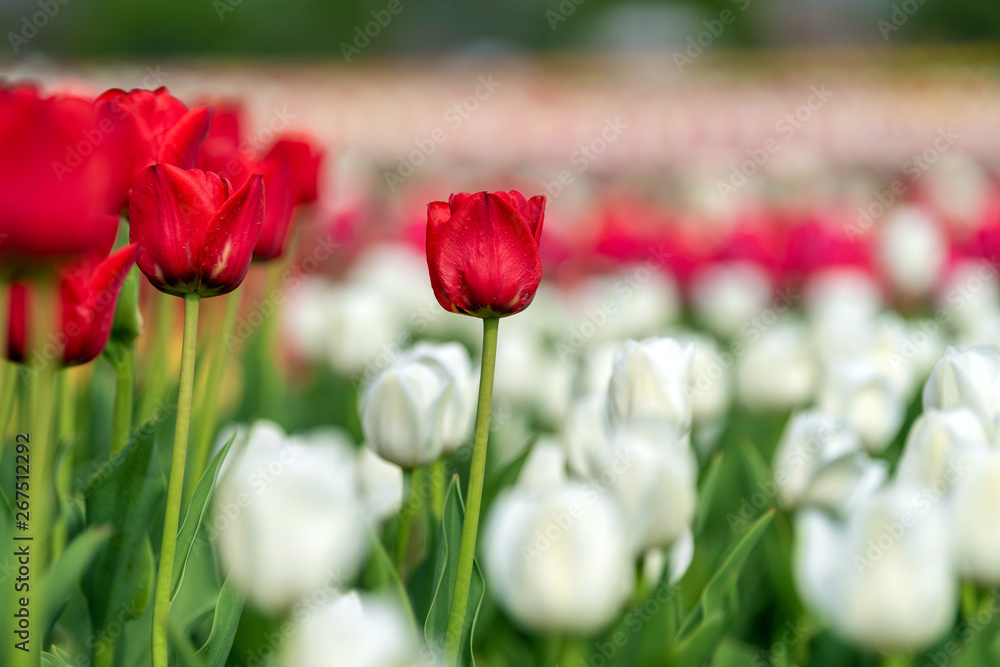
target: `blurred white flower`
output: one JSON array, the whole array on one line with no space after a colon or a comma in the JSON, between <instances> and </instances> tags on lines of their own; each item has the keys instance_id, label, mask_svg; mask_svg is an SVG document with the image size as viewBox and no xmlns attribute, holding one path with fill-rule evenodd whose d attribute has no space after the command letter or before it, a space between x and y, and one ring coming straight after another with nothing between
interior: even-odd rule
<instances>
[{"instance_id":1,"label":"blurred white flower","mask_svg":"<svg viewBox=\"0 0 1000 667\"><path fill-rule=\"evenodd\" d=\"M457 344L434 345L423 343L397 356L387 368L375 378L364 393L361 409L363 430L368 444L379 456L404 468L410 469L429 464L464 441L470 429L473 409L468 359L464 349Z\"/></svg>"},{"instance_id":2,"label":"blurred white flower","mask_svg":"<svg viewBox=\"0 0 1000 667\"><path fill-rule=\"evenodd\" d=\"M589 477L596 468L595 462L603 460L610 445L610 429L608 424L606 398L604 394L595 394L577 400L571 405L563 425L562 441L570 469L580 477Z\"/></svg>"},{"instance_id":3,"label":"blurred white flower","mask_svg":"<svg viewBox=\"0 0 1000 667\"><path fill-rule=\"evenodd\" d=\"M634 583L633 555L628 551L621 517L615 504L593 486L565 481L541 492L518 486L507 490L494 502L486 521L482 550L485 575L500 606L521 626L534 632L588 634L599 630L612 621L631 593Z\"/></svg>"},{"instance_id":4,"label":"blurred white flower","mask_svg":"<svg viewBox=\"0 0 1000 667\"><path fill-rule=\"evenodd\" d=\"M363 285L378 293L380 305L397 313L419 313L424 306L434 306L433 314L447 314L436 302L428 277L428 267L425 255L402 243L381 243L367 247L354 263L345 279L346 284Z\"/></svg>"},{"instance_id":5,"label":"blurred white flower","mask_svg":"<svg viewBox=\"0 0 1000 667\"><path fill-rule=\"evenodd\" d=\"M983 586L992 587L1000 583L1000 532L996 529L1000 522L1000 451L989 449L976 452L956 486L953 498L952 516L956 531L956 565L959 576Z\"/></svg>"},{"instance_id":6,"label":"blurred white flower","mask_svg":"<svg viewBox=\"0 0 1000 667\"><path fill-rule=\"evenodd\" d=\"M284 610L307 594L326 584L340 585L350 581L360 565L367 543L364 507L357 488L355 454L345 436L333 429L288 438L274 423L260 421L251 426L244 444L229 453L229 464L221 476L215 496L213 528L224 568L257 608L273 613Z\"/></svg>"},{"instance_id":7,"label":"blurred white flower","mask_svg":"<svg viewBox=\"0 0 1000 667\"><path fill-rule=\"evenodd\" d=\"M355 590L313 610L298 621L283 663L289 667L411 667L415 662L420 649L404 611L387 599L359 595Z\"/></svg>"},{"instance_id":8,"label":"blurred white flower","mask_svg":"<svg viewBox=\"0 0 1000 667\"><path fill-rule=\"evenodd\" d=\"M950 346L944 356L936 365L924 388L923 405L925 410L936 409L945 410L953 407L966 406L973 410L982 422L984 428L991 439L997 434L1000 417L1000 352L990 348L978 347L962 351Z\"/></svg>"},{"instance_id":9,"label":"blurred white flower","mask_svg":"<svg viewBox=\"0 0 1000 667\"><path fill-rule=\"evenodd\" d=\"M863 354L870 344L872 325L882 310L883 302L879 287L870 274L861 270L848 268L837 268L822 271L810 277L805 287L805 309L813 332L820 357L825 360L839 357Z\"/></svg>"},{"instance_id":10,"label":"blurred white flower","mask_svg":"<svg viewBox=\"0 0 1000 667\"><path fill-rule=\"evenodd\" d=\"M682 344L689 343L693 346L692 365L690 375L690 396L693 424L698 425L710 425L722 421L726 416L732 400L732 379L734 360L731 355L723 353L714 338L703 334L685 332L676 336Z\"/></svg>"},{"instance_id":11,"label":"blurred white flower","mask_svg":"<svg viewBox=\"0 0 1000 667\"><path fill-rule=\"evenodd\" d=\"M987 435L981 422L973 411L963 406L944 410L931 409L919 416L910 429L896 472L897 478L923 486L941 495L950 490L968 469L974 456L979 452L985 451L988 445Z\"/></svg>"},{"instance_id":12,"label":"blurred white flower","mask_svg":"<svg viewBox=\"0 0 1000 667\"><path fill-rule=\"evenodd\" d=\"M953 572L952 547L946 513L941 505L924 500L920 488L901 485L891 485L869 496L852 510L845 524L841 524L824 512L817 510L804 511L796 517L797 543L794 566L798 590L807 606L831 624L835 632L852 644L867 649L887 652L918 651L931 645L952 627L957 609L958 587Z\"/></svg>"},{"instance_id":13,"label":"blurred white flower","mask_svg":"<svg viewBox=\"0 0 1000 667\"><path fill-rule=\"evenodd\" d=\"M359 489L369 517L373 522L380 522L398 513L402 505L404 488L402 468L381 458L366 445L359 450L357 462L357 475Z\"/></svg>"},{"instance_id":14,"label":"blurred white flower","mask_svg":"<svg viewBox=\"0 0 1000 667\"><path fill-rule=\"evenodd\" d=\"M779 499L783 507L790 510L800 506L814 506L841 512L862 483L870 484L873 480L868 476L876 474L854 431L839 417L817 410L794 413L785 429L774 454L773 471ZM885 467L878 466L882 471L885 476Z\"/></svg>"},{"instance_id":15,"label":"blurred white flower","mask_svg":"<svg viewBox=\"0 0 1000 667\"><path fill-rule=\"evenodd\" d=\"M843 418L857 434L866 449L871 452L879 452L887 447L899 431L905 417L906 408L904 399L888 379L867 362L857 360L840 363L829 368L817 401L818 408Z\"/></svg>"},{"instance_id":16,"label":"blurred white flower","mask_svg":"<svg viewBox=\"0 0 1000 667\"><path fill-rule=\"evenodd\" d=\"M680 307L680 298L676 284L670 276L657 270L651 270L644 264L622 266L619 272L609 276L600 276L584 281L566 295L571 321L567 341L577 347L630 338L641 338L654 335L676 320Z\"/></svg>"},{"instance_id":17,"label":"blurred white flower","mask_svg":"<svg viewBox=\"0 0 1000 667\"><path fill-rule=\"evenodd\" d=\"M713 332L725 338L736 338L751 321L770 306L773 286L767 274L758 264L734 261L714 263L696 273L692 280L691 291L694 312L700 321Z\"/></svg>"},{"instance_id":18,"label":"blurred white flower","mask_svg":"<svg viewBox=\"0 0 1000 667\"><path fill-rule=\"evenodd\" d=\"M960 333L966 336L974 336L984 328L987 322L1000 314L1000 284L998 280L996 267L984 259L968 259L956 263L951 269L936 295L936 306L947 313L948 321L956 327Z\"/></svg>"},{"instance_id":19,"label":"blurred white flower","mask_svg":"<svg viewBox=\"0 0 1000 667\"><path fill-rule=\"evenodd\" d=\"M691 405L688 398L691 366L695 350L691 344L683 345L673 338L653 338L638 342L630 340L619 347L615 355L614 366L608 390L608 413L612 427L636 419L657 419L673 425L679 432L686 432L690 429L692 417Z\"/></svg>"},{"instance_id":20,"label":"blurred white flower","mask_svg":"<svg viewBox=\"0 0 1000 667\"><path fill-rule=\"evenodd\" d=\"M816 390L819 370L814 348L807 328L803 323L787 320L780 320L772 326L759 333L747 343L743 355L738 357L736 393L741 404L753 410L783 410L808 403Z\"/></svg>"},{"instance_id":21,"label":"blurred white flower","mask_svg":"<svg viewBox=\"0 0 1000 667\"><path fill-rule=\"evenodd\" d=\"M615 356L619 347L619 343L606 342L586 349L579 357L572 392L574 397L583 398L594 396L606 397L614 365Z\"/></svg>"},{"instance_id":22,"label":"blurred white flower","mask_svg":"<svg viewBox=\"0 0 1000 667\"><path fill-rule=\"evenodd\" d=\"M882 270L890 283L903 293L911 295L925 295L936 284L947 257L948 242L944 232L927 211L915 206L908 205L898 207L889 212L880 227L878 243L878 254Z\"/></svg>"},{"instance_id":23,"label":"blurred white flower","mask_svg":"<svg viewBox=\"0 0 1000 667\"><path fill-rule=\"evenodd\" d=\"M546 348L540 332L522 325L504 326L504 332L500 335L498 343L494 391L497 397L519 405L536 413L549 423L557 423L565 413L570 399L573 371L572 360L566 355L554 353Z\"/></svg>"},{"instance_id":24,"label":"blurred white flower","mask_svg":"<svg viewBox=\"0 0 1000 667\"><path fill-rule=\"evenodd\" d=\"M681 435L670 425L652 421L642 421L624 425L615 431L611 446L600 463L592 472L593 481L607 489L622 509L630 547L636 555L650 548L668 546L689 530L695 511L697 499L697 464L686 435Z\"/></svg>"}]
</instances>

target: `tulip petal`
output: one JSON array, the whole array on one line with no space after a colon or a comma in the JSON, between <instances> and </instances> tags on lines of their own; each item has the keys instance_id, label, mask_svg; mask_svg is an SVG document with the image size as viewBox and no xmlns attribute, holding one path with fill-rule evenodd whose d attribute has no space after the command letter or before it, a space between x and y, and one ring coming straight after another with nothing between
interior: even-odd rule
<instances>
[{"instance_id":1,"label":"tulip petal","mask_svg":"<svg viewBox=\"0 0 1000 667\"><path fill-rule=\"evenodd\" d=\"M428 218L426 244L426 253L429 266L433 266L439 228L451 218L451 209L448 203L442 202L433 202L428 205ZM432 269L430 275L432 289L438 301L445 309L455 311L445 295L438 273Z\"/></svg>"},{"instance_id":2,"label":"tulip petal","mask_svg":"<svg viewBox=\"0 0 1000 667\"><path fill-rule=\"evenodd\" d=\"M204 296L220 295L235 290L246 276L254 247L260 235L264 217L264 193L263 178L261 174L255 174L224 203L212 220L201 248L200 265L201 282L198 291Z\"/></svg>"},{"instance_id":3,"label":"tulip petal","mask_svg":"<svg viewBox=\"0 0 1000 667\"><path fill-rule=\"evenodd\" d=\"M459 195L452 196L453 214L447 223L439 224L431 266L431 275L437 274L442 286L442 291L452 309L481 317L505 316L518 312L529 305L541 279L542 267L537 245L531 230L523 218L504 198L483 192L460 199ZM462 203L454 210L455 200Z\"/></svg>"},{"instance_id":4,"label":"tulip petal","mask_svg":"<svg viewBox=\"0 0 1000 667\"><path fill-rule=\"evenodd\" d=\"M207 135L211 123L212 113L211 108L202 107L191 110L183 116L166 132L163 143L159 146L156 161L176 165L184 169L192 169L195 165L199 151Z\"/></svg>"},{"instance_id":5,"label":"tulip petal","mask_svg":"<svg viewBox=\"0 0 1000 667\"><path fill-rule=\"evenodd\" d=\"M179 295L199 289L199 253L204 243L213 215L226 200L229 188L228 183L213 173L196 170L186 171L172 165L163 164L151 166L141 172L131 195L130 214L130 240L140 246L137 264L155 287L169 294Z\"/></svg>"},{"instance_id":6,"label":"tulip petal","mask_svg":"<svg viewBox=\"0 0 1000 667\"><path fill-rule=\"evenodd\" d=\"M62 287L63 317L63 327L66 343L63 353L64 362L68 365L86 363L97 357L108 343L114 321L117 299L128 272L134 262L139 250L138 245L130 244L113 253L97 266L93 273L84 281L64 280Z\"/></svg>"}]
</instances>

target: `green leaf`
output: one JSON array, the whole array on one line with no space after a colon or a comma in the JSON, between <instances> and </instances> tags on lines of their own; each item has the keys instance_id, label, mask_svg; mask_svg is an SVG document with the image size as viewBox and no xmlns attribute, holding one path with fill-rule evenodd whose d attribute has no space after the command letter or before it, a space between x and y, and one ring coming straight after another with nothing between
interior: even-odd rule
<instances>
[{"instance_id":1,"label":"green leaf","mask_svg":"<svg viewBox=\"0 0 1000 667\"><path fill-rule=\"evenodd\" d=\"M227 579L220 592L214 615L211 633L205 645L197 652L196 657L200 663L208 667L224 667L236 635L245 601L245 594L239 590L237 586Z\"/></svg>"},{"instance_id":2,"label":"green leaf","mask_svg":"<svg viewBox=\"0 0 1000 667\"><path fill-rule=\"evenodd\" d=\"M727 613L719 611L705 618L690 634L681 641L677 648L676 657L674 664L685 667L695 667L704 663L715 651L717 647L724 638L728 627Z\"/></svg>"},{"instance_id":3,"label":"green leaf","mask_svg":"<svg viewBox=\"0 0 1000 667\"><path fill-rule=\"evenodd\" d=\"M381 592L395 599L397 603L406 613L408 623L415 636L417 629L417 625L409 597L390 556L381 541L373 531L369 528L370 555L361 578L366 589L375 592Z\"/></svg>"},{"instance_id":4,"label":"green leaf","mask_svg":"<svg viewBox=\"0 0 1000 667\"><path fill-rule=\"evenodd\" d=\"M49 571L43 590L44 591L42 627L46 632L51 629L63 607L75 589L81 577L99 550L113 532L110 526L91 526L70 544Z\"/></svg>"},{"instance_id":5,"label":"green leaf","mask_svg":"<svg viewBox=\"0 0 1000 667\"><path fill-rule=\"evenodd\" d=\"M135 431L128 445L95 473L84 489L89 526L110 525L114 532L100 549L83 578L82 587L90 609L95 634L106 632L112 623L125 624L141 615L147 604L152 590L153 570L152 550L146 530L153 520L153 510L163 486L155 467L151 465L155 424L151 420Z\"/></svg>"},{"instance_id":6,"label":"green leaf","mask_svg":"<svg viewBox=\"0 0 1000 667\"><path fill-rule=\"evenodd\" d=\"M198 532L208 508L213 493L218 472L236 436L235 431L227 443L215 456L198 483L189 503L182 523L178 532L176 551L179 557L174 562L171 580L171 601L175 598L183 578L186 567Z\"/></svg>"},{"instance_id":7,"label":"green leaf","mask_svg":"<svg viewBox=\"0 0 1000 667\"><path fill-rule=\"evenodd\" d=\"M685 637L694 630L700 620L703 626L721 612L725 618L727 600L731 600L738 581L739 574L751 554L763 536L774 516L773 508L757 520L738 538L723 561L702 592L699 604L693 609L685 620L680 635Z\"/></svg>"},{"instance_id":8,"label":"green leaf","mask_svg":"<svg viewBox=\"0 0 1000 667\"><path fill-rule=\"evenodd\" d=\"M457 480L453 478L447 492L442 519L434 572L434 592L429 611L424 623L424 637L432 651L439 652L443 649L452 597L454 592L462 530L465 510ZM478 565L474 560L472 577L460 644L459 656L466 656L468 667L474 667L472 644L476 622L485 591L484 579Z\"/></svg>"},{"instance_id":9,"label":"green leaf","mask_svg":"<svg viewBox=\"0 0 1000 667\"><path fill-rule=\"evenodd\" d=\"M698 507L693 529L695 536L700 535L706 524L712 505L723 461L723 454L719 452L713 456L711 461L703 476L699 493Z\"/></svg>"},{"instance_id":10,"label":"green leaf","mask_svg":"<svg viewBox=\"0 0 1000 667\"><path fill-rule=\"evenodd\" d=\"M175 623L169 622L167 628L167 632L169 640L174 649L176 664L180 667L205 667L198 658L188 639Z\"/></svg>"},{"instance_id":11,"label":"green leaf","mask_svg":"<svg viewBox=\"0 0 1000 667\"><path fill-rule=\"evenodd\" d=\"M67 661L60 656L53 653L46 652L42 652L41 657L41 665L44 667L73 667L72 663Z\"/></svg>"}]
</instances>

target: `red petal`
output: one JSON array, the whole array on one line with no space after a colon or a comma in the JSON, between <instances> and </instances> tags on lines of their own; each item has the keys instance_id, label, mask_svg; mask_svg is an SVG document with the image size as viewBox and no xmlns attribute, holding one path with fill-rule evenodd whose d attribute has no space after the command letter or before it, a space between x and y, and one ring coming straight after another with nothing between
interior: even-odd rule
<instances>
[{"instance_id":1,"label":"red petal","mask_svg":"<svg viewBox=\"0 0 1000 667\"><path fill-rule=\"evenodd\" d=\"M71 281L64 281L62 288L63 320L62 324L66 342L63 352L64 363L68 365L86 363L97 357L107 344L111 333L118 296L128 272L134 262L139 249L137 245L130 244L113 253L98 265L85 284L75 284Z\"/></svg>"},{"instance_id":2,"label":"red petal","mask_svg":"<svg viewBox=\"0 0 1000 667\"><path fill-rule=\"evenodd\" d=\"M266 261L273 259L282 254L294 210L292 174L288 165L282 161L266 159L262 164L264 171L264 219L261 231L253 251L253 259Z\"/></svg>"},{"instance_id":3,"label":"red petal","mask_svg":"<svg viewBox=\"0 0 1000 667\"><path fill-rule=\"evenodd\" d=\"M199 282L199 254L214 216L226 200L229 191L227 183L215 174L196 170L186 171L171 165L153 165L142 171L132 192L130 211L130 240L140 246L137 264L153 285L162 291L177 295L197 290Z\"/></svg>"},{"instance_id":4,"label":"red petal","mask_svg":"<svg viewBox=\"0 0 1000 667\"><path fill-rule=\"evenodd\" d=\"M442 290L448 303L466 313L481 317L510 315L524 309L532 300L541 278L542 268L538 248L531 230L523 218L504 198L484 193L478 193L464 199L447 223L438 227L433 262L442 283Z\"/></svg>"},{"instance_id":5,"label":"red petal","mask_svg":"<svg viewBox=\"0 0 1000 667\"><path fill-rule=\"evenodd\" d=\"M190 169L194 168L198 153L208 133L212 118L211 108L201 107L188 112L183 116L170 128L166 132L156 158L156 162L173 164L184 169Z\"/></svg>"},{"instance_id":6,"label":"red petal","mask_svg":"<svg viewBox=\"0 0 1000 667\"><path fill-rule=\"evenodd\" d=\"M264 215L264 190L262 174L255 174L225 202L212 220L201 250L200 261L200 286L197 290L204 296L213 296L227 293L237 288L245 277L251 260L254 247L260 234Z\"/></svg>"},{"instance_id":7,"label":"red petal","mask_svg":"<svg viewBox=\"0 0 1000 667\"><path fill-rule=\"evenodd\" d=\"M444 293L442 284L434 263L435 251L439 230L451 217L451 209L448 203L439 201L428 204L428 218L426 240L426 253L432 289L438 301L445 309L454 311L453 305L448 300Z\"/></svg>"}]
</instances>

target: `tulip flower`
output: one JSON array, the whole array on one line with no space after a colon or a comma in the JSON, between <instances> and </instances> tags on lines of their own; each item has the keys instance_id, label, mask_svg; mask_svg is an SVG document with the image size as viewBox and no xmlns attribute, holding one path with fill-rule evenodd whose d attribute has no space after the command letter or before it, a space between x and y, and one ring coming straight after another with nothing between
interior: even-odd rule
<instances>
[{"instance_id":1,"label":"tulip flower","mask_svg":"<svg viewBox=\"0 0 1000 667\"><path fill-rule=\"evenodd\" d=\"M1000 486L1000 453L993 449L977 451L960 471L953 498L952 516L955 523L956 543L955 547L957 572L962 577L988 588L1000 584L1000 543L995 528L1000 518L1000 497L996 491Z\"/></svg>"},{"instance_id":2,"label":"tulip flower","mask_svg":"<svg viewBox=\"0 0 1000 667\"><path fill-rule=\"evenodd\" d=\"M692 415L689 393L690 372L694 353L692 344L683 345L673 338L653 338L640 342L628 341L617 350L608 393L608 409L611 426L615 426L639 418L656 419L672 425L678 432L686 433L690 430Z\"/></svg>"},{"instance_id":3,"label":"tulip flower","mask_svg":"<svg viewBox=\"0 0 1000 667\"><path fill-rule=\"evenodd\" d=\"M619 510L607 496L595 493L591 486L562 479L560 462L539 448L529 457L517 486L502 493L493 505L485 528L483 553L485 574L498 603L518 625L535 632L586 633L598 631L613 619L628 596L633 586L632 560ZM554 482L541 489L532 479L544 478ZM552 467L548 470L538 470L541 465Z\"/></svg>"},{"instance_id":4,"label":"tulip flower","mask_svg":"<svg viewBox=\"0 0 1000 667\"><path fill-rule=\"evenodd\" d=\"M112 243L118 227L117 216L108 215L115 207L115 188L120 170L110 139L88 101L64 96L44 97L31 86L0 87L0 255L4 275L78 259Z\"/></svg>"},{"instance_id":5,"label":"tulip flower","mask_svg":"<svg viewBox=\"0 0 1000 667\"><path fill-rule=\"evenodd\" d=\"M62 365L67 366L86 363L96 358L108 343L114 321L117 298L138 251L137 246L131 245L117 251L101 261L91 260L63 270L60 289L61 313L61 335L58 340L62 348ZM29 315L33 309L33 286L28 283L16 283L11 286L9 331L7 358L18 363L27 363L32 319Z\"/></svg>"},{"instance_id":6,"label":"tulip flower","mask_svg":"<svg viewBox=\"0 0 1000 667\"><path fill-rule=\"evenodd\" d=\"M151 164L171 164L183 169L194 168L200 147L205 139L211 119L211 109L207 107L189 109L183 102L172 96L164 86L156 90L134 89L128 92L118 89L110 89L98 97L95 104L104 124L116 134L124 170L118 193L120 206L128 205L129 191L136 183L142 171Z\"/></svg>"},{"instance_id":7,"label":"tulip flower","mask_svg":"<svg viewBox=\"0 0 1000 667\"><path fill-rule=\"evenodd\" d=\"M922 490L908 485L893 485L875 493L852 510L845 525L814 509L798 516L795 573L798 590L804 602L819 616L829 622L836 633L855 645L885 652L906 652L924 649L945 635L954 622L958 599L958 587L953 572L952 544L946 512L940 504L921 505L913 503Z\"/></svg>"},{"instance_id":8,"label":"tulip flower","mask_svg":"<svg viewBox=\"0 0 1000 667\"><path fill-rule=\"evenodd\" d=\"M945 410L929 409L917 418L909 432L896 473L898 478L933 489L935 494L940 495L951 490L970 465L975 457L989 448L989 440L983 425L974 411L966 407L960 406Z\"/></svg>"},{"instance_id":9,"label":"tulip flower","mask_svg":"<svg viewBox=\"0 0 1000 667\"><path fill-rule=\"evenodd\" d=\"M289 667L410 667L416 663L415 657L420 652L405 614L392 600L351 592L328 603L324 594L322 604L304 606L303 610L309 613L295 615L297 625L284 661L279 664Z\"/></svg>"},{"instance_id":10,"label":"tulip flower","mask_svg":"<svg viewBox=\"0 0 1000 667\"><path fill-rule=\"evenodd\" d=\"M296 205L310 204L317 200L319 187L320 171L325 152L315 144L311 137L302 134L286 133L278 138L264 158L290 165L292 188L292 199Z\"/></svg>"},{"instance_id":11,"label":"tulip flower","mask_svg":"<svg viewBox=\"0 0 1000 667\"><path fill-rule=\"evenodd\" d=\"M357 463L357 477L358 485L369 519L376 523L385 520L399 512L403 503L404 479L402 468L385 460L377 455L367 446L363 446L359 451Z\"/></svg>"},{"instance_id":12,"label":"tulip flower","mask_svg":"<svg viewBox=\"0 0 1000 667\"><path fill-rule=\"evenodd\" d=\"M135 182L130 205L130 233L132 242L139 244L138 267L159 291L176 296L194 293L204 296L215 296L235 290L245 277L263 220L264 194L261 175L254 175L235 193L228 181L210 172L182 169L165 163L147 167Z\"/></svg>"},{"instance_id":13,"label":"tulip flower","mask_svg":"<svg viewBox=\"0 0 1000 667\"><path fill-rule=\"evenodd\" d=\"M988 347L977 347L962 351L950 346L944 356L934 368L925 386L923 394L923 404L925 411L934 408L943 410L960 406L966 406L975 412L989 435L994 438L1000 425L1000 359L1000 353Z\"/></svg>"},{"instance_id":14,"label":"tulip flower","mask_svg":"<svg viewBox=\"0 0 1000 667\"><path fill-rule=\"evenodd\" d=\"M862 360L853 360L840 363L829 369L824 383L820 390L817 403L820 408L844 419L858 435L866 449L871 452L880 452L887 447L899 431L905 417L906 407L904 399L887 377L881 374L869 362Z\"/></svg>"},{"instance_id":15,"label":"tulip flower","mask_svg":"<svg viewBox=\"0 0 1000 667\"><path fill-rule=\"evenodd\" d=\"M922 209L910 206L898 208L889 213L880 229L878 255L883 275L905 296L921 296L926 294L934 287L947 259L948 240L943 229Z\"/></svg>"},{"instance_id":16,"label":"tulip flower","mask_svg":"<svg viewBox=\"0 0 1000 667\"><path fill-rule=\"evenodd\" d=\"M259 421L238 436L220 478L215 502L220 513L213 523L221 560L234 582L247 592L249 601L267 613L289 609L294 603L337 577L340 582L349 581L360 565L366 544L365 508L357 487L355 453L346 436L332 430L290 437L272 422ZM225 507L240 507L235 517L225 515ZM261 470L269 471L266 477L261 477Z\"/></svg>"},{"instance_id":17,"label":"tulip flower","mask_svg":"<svg viewBox=\"0 0 1000 667\"><path fill-rule=\"evenodd\" d=\"M527 200L517 191L491 193L453 194L447 202L434 202L428 205L427 257L433 291L438 301L446 310L482 318L508 316L524 310L533 299L542 275L542 265L538 247L543 225L545 197L540 195Z\"/></svg>"},{"instance_id":18,"label":"tulip flower","mask_svg":"<svg viewBox=\"0 0 1000 667\"><path fill-rule=\"evenodd\" d=\"M713 332L725 338L736 338L747 325L770 305L773 289L771 279L763 268L753 263L741 261L713 263L699 270L694 274L690 288L693 310L698 319Z\"/></svg>"},{"instance_id":19,"label":"tulip flower","mask_svg":"<svg viewBox=\"0 0 1000 667\"><path fill-rule=\"evenodd\" d=\"M816 388L819 372L818 362L808 329L803 323L789 320L780 320L766 328L756 327L752 328L752 339L746 346L745 353L737 360L736 377L736 394L739 401L745 406L755 410L784 410L804 404L811 398Z\"/></svg>"}]
</instances>

